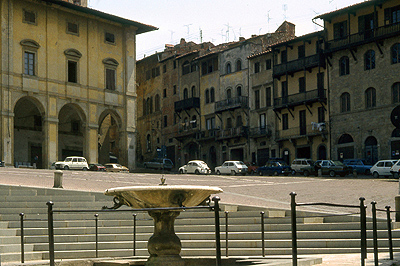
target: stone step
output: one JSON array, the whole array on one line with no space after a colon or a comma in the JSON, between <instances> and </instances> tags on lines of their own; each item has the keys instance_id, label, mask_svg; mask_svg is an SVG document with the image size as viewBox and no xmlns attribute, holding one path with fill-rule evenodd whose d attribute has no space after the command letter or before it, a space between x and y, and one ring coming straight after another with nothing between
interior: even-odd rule
<instances>
[{"instance_id":1,"label":"stone step","mask_svg":"<svg viewBox=\"0 0 400 266\"><path fill-rule=\"evenodd\" d=\"M21 255L19 251L19 253L15 253L14 252L10 253L2 253L1 256L1 262L3 266L3 263L12 262L21 262ZM29 252L25 252L24 255L25 262L30 261L35 261L42 260L44 256L44 252ZM12 264L8 264L9 266L14 265ZM45 253L49 253L47 252L45 252Z\"/></svg>"}]
</instances>

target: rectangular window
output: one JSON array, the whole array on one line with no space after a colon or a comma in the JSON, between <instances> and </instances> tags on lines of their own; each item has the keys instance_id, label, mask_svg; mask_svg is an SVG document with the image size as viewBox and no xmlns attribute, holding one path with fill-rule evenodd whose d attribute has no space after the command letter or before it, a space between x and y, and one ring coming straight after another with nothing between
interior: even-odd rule
<instances>
[{"instance_id":1,"label":"rectangular window","mask_svg":"<svg viewBox=\"0 0 400 266\"><path fill-rule=\"evenodd\" d=\"M166 98L167 96L167 89L163 89L163 98Z\"/></svg>"},{"instance_id":2,"label":"rectangular window","mask_svg":"<svg viewBox=\"0 0 400 266\"><path fill-rule=\"evenodd\" d=\"M167 66L165 63L163 66L163 73L166 73L167 71Z\"/></svg>"},{"instance_id":3,"label":"rectangular window","mask_svg":"<svg viewBox=\"0 0 400 266\"><path fill-rule=\"evenodd\" d=\"M23 13L23 22L31 24L36 24L36 13L32 11L30 11L24 10Z\"/></svg>"},{"instance_id":4,"label":"rectangular window","mask_svg":"<svg viewBox=\"0 0 400 266\"><path fill-rule=\"evenodd\" d=\"M177 91L177 86L175 85L173 85L173 95L176 95Z\"/></svg>"},{"instance_id":5,"label":"rectangular window","mask_svg":"<svg viewBox=\"0 0 400 266\"><path fill-rule=\"evenodd\" d=\"M24 55L24 74L29 75L35 75L35 53L29 52L25 52Z\"/></svg>"},{"instance_id":6,"label":"rectangular window","mask_svg":"<svg viewBox=\"0 0 400 266\"><path fill-rule=\"evenodd\" d=\"M302 45L298 46L298 58L301 59L299 58L304 58L305 56L305 45Z\"/></svg>"},{"instance_id":7,"label":"rectangular window","mask_svg":"<svg viewBox=\"0 0 400 266\"><path fill-rule=\"evenodd\" d=\"M334 23L334 39L341 39L346 37L347 35L347 21L341 21L343 22Z\"/></svg>"},{"instance_id":8,"label":"rectangular window","mask_svg":"<svg viewBox=\"0 0 400 266\"><path fill-rule=\"evenodd\" d=\"M303 93L307 91L306 90L305 77L301 77L298 79L299 83L299 93Z\"/></svg>"},{"instance_id":9,"label":"rectangular window","mask_svg":"<svg viewBox=\"0 0 400 266\"><path fill-rule=\"evenodd\" d=\"M105 35L105 42L113 44L115 44L115 35L112 33L106 32Z\"/></svg>"},{"instance_id":10,"label":"rectangular window","mask_svg":"<svg viewBox=\"0 0 400 266\"><path fill-rule=\"evenodd\" d=\"M147 70L146 73L146 80L150 80L151 78L151 70Z\"/></svg>"},{"instance_id":11,"label":"rectangular window","mask_svg":"<svg viewBox=\"0 0 400 266\"><path fill-rule=\"evenodd\" d=\"M272 106L272 100L271 91L271 87L267 87L266 90L266 106L268 107Z\"/></svg>"},{"instance_id":12,"label":"rectangular window","mask_svg":"<svg viewBox=\"0 0 400 266\"><path fill-rule=\"evenodd\" d=\"M74 34L74 35L78 35L79 33L79 28L78 24L69 22L67 22L67 33Z\"/></svg>"},{"instance_id":13,"label":"rectangular window","mask_svg":"<svg viewBox=\"0 0 400 266\"><path fill-rule=\"evenodd\" d=\"M266 114L260 114L259 117L259 125L261 129L265 129L266 127Z\"/></svg>"},{"instance_id":14,"label":"rectangular window","mask_svg":"<svg viewBox=\"0 0 400 266\"><path fill-rule=\"evenodd\" d=\"M398 23L400 22L400 5L392 7L384 9L384 17L385 25L393 24Z\"/></svg>"},{"instance_id":15,"label":"rectangular window","mask_svg":"<svg viewBox=\"0 0 400 266\"><path fill-rule=\"evenodd\" d=\"M106 69L106 89L111 90L115 90L116 88L116 70L112 69Z\"/></svg>"},{"instance_id":16,"label":"rectangular window","mask_svg":"<svg viewBox=\"0 0 400 266\"><path fill-rule=\"evenodd\" d=\"M325 108L323 107L318 107L318 123L322 123L325 122Z\"/></svg>"},{"instance_id":17,"label":"rectangular window","mask_svg":"<svg viewBox=\"0 0 400 266\"><path fill-rule=\"evenodd\" d=\"M255 93L255 109L259 109L260 107L260 90L256 90Z\"/></svg>"},{"instance_id":18,"label":"rectangular window","mask_svg":"<svg viewBox=\"0 0 400 266\"><path fill-rule=\"evenodd\" d=\"M282 117L282 130L287 130L289 128L288 125L288 114L283 114Z\"/></svg>"},{"instance_id":19,"label":"rectangular window","mask_svg":"<svg viewBox=\"0 0 400 266\"><path fill-rule=\"evenodd\" d=\"M318 90L324 90L324 72L320 72L322 73L317 73L317 86Z\"/></svg>"},{"instance_id":20,"label":"rectangular window","mask_svg":"<svg viewBox=\"0 0 400 266\"><path fill-rule=\"evenodd\" d=\"M266 70L270 70L272 67L272 63L271 59L267 59L266 62Z\"/></svg>"},{"instance_id":21,"label":"rectangular window","mask_svg":"<svg viewBox=\"0 0 400 266\"><path fill-rule=\"evenodd\" d=\"M173 61L173 68L176 69L177 63L176 65L176 61Z\"/></svg>"},{"instance_id":22,"label":"rectangular window","mask_svg":"<svg viewBox=\"0 0 400 266\"><path fill-rule=\"evenodd\" d=\"M75 61L68 60L68 82L76 83L78 82L77 77L77 62Z\"/></svg>"},{"instance_id":23,"label":"rectangular window","mask_svg":"<svg viewBox=\"0 0 400 266\"><path fill-rule=\"evenodd\" d=\"M281 64L288 62L287 61L287 51L286 50L282 50L281 53Z\"/></svg>"},{"instance_id":24,"label":"rectangular window","mask_svg":"<svg viewBox=\"0 0 400 266\"><path fill-rule=\"evenodd\" d=\"M259 73L260 71L260 63L258 62L257 61L254 65L254 73Z\"/></svg>"},{"instance_id":25,"label":"rectangular window","mask_svg":"<svg viewBox=\"0 0 400 266\"><path fill-rule=\"evenodd\" d=\"M166 127L168 126L168 119L166 114L163 118L163 123L164 121L163 126Z\"/></svg>"}]
</instances>

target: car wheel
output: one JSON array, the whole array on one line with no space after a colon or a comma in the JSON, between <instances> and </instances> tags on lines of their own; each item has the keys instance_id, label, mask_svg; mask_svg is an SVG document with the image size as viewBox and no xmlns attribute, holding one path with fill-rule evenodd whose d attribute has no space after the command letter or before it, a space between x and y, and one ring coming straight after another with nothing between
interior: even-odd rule
<instances>
[{"instance_id":1,"label":"car wheel","mask_svg":"<svg viewBox=\"0 0 400 266\"><path fill-rule=\"evenodd\" d=\"M231 175L236 175L236 172L233 170L231 170Z\"/></svg>"},{"instance_id":2,"label":"car wheel","mask_svg":"<svg viewBox=\"0 0 400 266\"><path fill-rule=\"evenodd\" d=\"M397 173L393 173L393 177L396 179L399 179L399 173L395 172Z\"/></svg>"},{"instance_id":3,"label":"car wheel","mask_svg":"<svg viewBox=\"0 0 400 266\"><path fill-rule=\"evenodd\" d=\"M64 168L64 170L69 170L69 166L65 165Z\"/></svg>"},{"instance_id":4,"label":"car wheel","mask_svg":"<svg viewBox=\"0 0 400 266\"><path fill-rule=\"evenodd\" d=\"M261 171L259 171L259 175L262 176L263 176L263 172Z\"/></svg>"},{"instance_id":5,"label":"car wheel","mask_svg":"<svg viewBox=\"0 0 400 266\"><path fill-rule=\"evenodd\" d=\"M378 172L374 172L373 175L374 178L379 178L379 176L380 176Z\"/></svg>"},{"instance_id":6,"label":"car wheel","mask_svg":"<svg viewBox=\"0 0 400 266\"><path fill-rule=\"evenodd\" d=\"M198 169L196 169L195 172L196 175L199 175L200 173Z\"/></svg>"},{"instance_id":7,"label":"car wheel","mask_svg":"<svg viewBox=\"0 0 400 266\"><path fill-rule=\"evenodd\" d=\"M179 171L180 174L184 174L184 172L182 169L180 170Z\"/></svg>"},{"instance_id":8,"label":"car wheel","mask_svg":"<svg viewBox=\"0 0 400 266\"><path fill-rule=\"evenodd\" d=\"M330 178L331 177L335 177L336 175L335 171L331 170L329 173Z\"/></svg>"},{"instance_id":9,"label":"car wheel","mask_svg":"<svg viewBox=\"0 0 400 266\"><path fill-rule=\"evenodd\" d=\"M296 171L294 170L292 170L291 174L294 175L296 175Z\"/></svg>"},{"instance_id":10,"label":"car wheel","mask_svg":"<svg viewBox=\"0 0 400 266\"><path fill-rule=\"evenodd\" d=\"M305 177L307 177L311 174L310 173L308 170L304 170L304 173L303 173Z\"/></svg>"},{"instance_id":11,"label":"car wheel","mask_svg":"<svg viewBox=\"0 0 400 266\"><path fill-rule=\"evenodd\" d=\"M87 167L82 167L84 168L81 170L86 171L89 169Z\"/></svg>"},{"instance_id":12,"label":"car wheel","mask_svg":"<svg viewBox=\"0 0 400 266\"><path fill-rule=\"evenodd\" d=\"M221 175L220 171L218 169L216 173L217 175Z\"/></svg>"},{"instance_id":13,"label":"car wheel","mask_svg":"<svg viewBox=\"0 0 400 266\"><path fill-rule=\"evenodd\" d=\"M276 176L280 175L279 174L278 171L274 171L273 175Z\"/></svg>"}]
</instances>

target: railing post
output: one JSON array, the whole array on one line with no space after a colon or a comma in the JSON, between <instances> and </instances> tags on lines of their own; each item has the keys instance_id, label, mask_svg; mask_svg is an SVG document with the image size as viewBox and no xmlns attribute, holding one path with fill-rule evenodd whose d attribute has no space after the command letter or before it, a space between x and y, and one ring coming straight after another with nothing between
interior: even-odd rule
<instances>
[{"instance_id":1,"label":"railing post","mask_svg":"<svg viewBox=\"0 0 400 266\"><path fill-rule=\"evenodd\" d=\"M20 213L19 216L20 214L20 222L21 238L21 263L24 263L24 213Z\"/></svg>"},{"instance_id":2,"label":"railing post","mask_svg":"<svg viewBox=\"0 0 400 266\"><path fill-rule=\"evenodd\" d=\"M53 210L52 210L54 203L51 201L50 201L46 203L48 207L48 225L49 243L49 258L50 266L55 266L55 259L54 252L55 254L54 247L54 236L53 217Z\"/></svg>"},{"instance_id":3,"label":"railing post","mask_svg":"<svg viewBox=\"0 0 400 266\"><path fill-rule=\"evenodd\" d=\"M135 214L133 214L134 223L133 226L133 256L136 256L136 223L137 215Z\"/></svg>"},{"instance_id":4,"label":"railing post","mask_svg":"<svg viewBox=\"0 0 400 266\"><path fill-rule=\"evenodd\" d=\"M386 210L387 218L387 228L388 232L389 250L390 260L393 260L393 247L392 236L391 221L391 217L390 212L391 214L390 208L392 207L388 206L385 206Z\"/></svg>"},{"instance_id":5,"label":"railing post","mask_svg":"<svg viewBox=\"0 0 400 266\"><path fill-rule=\"evenodd\" d=\"M292 237L292 266L297 266L297 237L296 218L296 200L295 198L297 194L295 192L291 192L290 194L291 198L291 217Z\"/></svg>"},{"instance_id":6,"label":"railing post","mask_svg":"<svg viewBox=\"0 0 400 266\"><path fill-rule=\"evenodd\" d=\"M262 211L260 212L261 216L261 233L262 249L262 256L265 257L265 236L264 219L264 211Z\"/></svg>"},{"instance_id":7,"label":"railing post","mask_svg":"<svg viewBox=\"0 0 400 266\"><path fill-rule=\"evenodd\" d=\"M364 203L365 199L364 197L361 197L359 198L360 202L360 210L361 236L361 266L365 266L365 260L367 257L367 247L366 236L367 238L366 231L366 207Z\"/></svg>"},{"instance_id":8,"label":"railing post","mask_svg":"<svg viewBox=\"0 0 400 266\"><path fill-rule=\"evenodd\" d=\"M228 257L228 216L229 212L227 211L225 211L225 231L226 237L225 235L226 239L226 257Z\"/></svg>"},{"instance_id":9,"label":"railing post","mask_svg":"<svg viewBox=\"0 0 400 266\"><path fill-rule=\"evenodd\" d=\"M214 196L212 200L214 201L214 205L215 223L216 243L216 266L220 266L222 265L221 254L220 235L220 230L219 211L219 203L220 199L218 196Z\"/></svg>"},{"instance_id":10,"label":"railing post","mask_svg":"<svg viewBox=\"0 0 400 266\"><path fill-rule=\"evenodd\" d=\"M98 258L98 218L99 214L96 213L94 216L95 216L95 244L96 254L96 258Z\"/></svg>"},{"instance_id":11,"label":"railing post","mask_svg":"<svg viewBox=\"0 0 400 266\"><path fill-rule=\"evenodd\" d=\"M376 201L372 201L371 204L372 204L372 208L373 226L373 237L374 255L374 265L377 266L378 266L378 245L377 226L377 218Z\"/></svg>"}]
</instances>

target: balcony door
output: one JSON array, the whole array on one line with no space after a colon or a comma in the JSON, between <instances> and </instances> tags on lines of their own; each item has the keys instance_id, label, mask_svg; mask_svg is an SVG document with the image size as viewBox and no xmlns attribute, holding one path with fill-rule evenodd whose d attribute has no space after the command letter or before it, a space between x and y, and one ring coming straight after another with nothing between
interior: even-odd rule
<instances>
[{"instance_id":1,"label":"balcony door","mask_svg":"<svg viewBox=\"0 0 400 266\"><path fill-rule=\"evenodd\" d=\"M300 124L300 135L306 135L306 110L303 110L299 112Z\"/></svg>"},{"instance_id":2,"label":"balcony door","mask_svg":"<svg viewBox=\"0 0 400 266\"><path fill-rule=\"evenodd\" d=\"M364 37L365 39L369 39L373 37L374 36L373 32L374 26L374 13L371 13L366 15L358 17L359 31L360 33L364 33Z\"/></svg>"}]
</instances>

